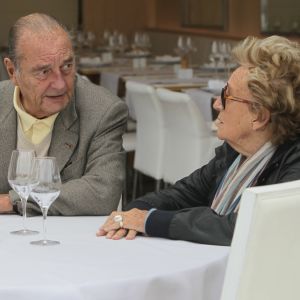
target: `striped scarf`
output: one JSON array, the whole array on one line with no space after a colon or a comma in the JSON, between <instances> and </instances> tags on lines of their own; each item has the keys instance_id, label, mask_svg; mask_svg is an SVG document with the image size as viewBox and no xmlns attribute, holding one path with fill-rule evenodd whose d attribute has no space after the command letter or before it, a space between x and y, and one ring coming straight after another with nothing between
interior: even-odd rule
<instances>
[{"instance_id":1,"label":"striped scarf","mask_svg":"<svg viewBox=\"0 0 300 300\"><path fill-rule=\"evenodd\" d=\"M262 172L264 168L274 153L277 148L270 143L272 142L267 142L253 155L245 159L241 154L237 157L228 170L222 181L219 186L212 204L211 208L217 213L221 215L225 215L234 212L238 211L240 199L243 191L250 186L255 185L257 179Z\"/></svg>"}]
</instances>

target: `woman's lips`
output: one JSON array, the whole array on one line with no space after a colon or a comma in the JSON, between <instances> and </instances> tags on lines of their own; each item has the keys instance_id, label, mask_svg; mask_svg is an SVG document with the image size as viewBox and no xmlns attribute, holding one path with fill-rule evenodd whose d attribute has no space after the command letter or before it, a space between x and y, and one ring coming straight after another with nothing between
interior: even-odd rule
<instances>
[{"instance_id":1,"label":"woman's lips","mask_svg":"<svg viewBox=\"0 0 300 300\"><path fill-rule=\"evenodd\" d=\"M217 124L215 125L223 124L223 123L218 117L215 122Z\"/></svg>"}]
</instances>

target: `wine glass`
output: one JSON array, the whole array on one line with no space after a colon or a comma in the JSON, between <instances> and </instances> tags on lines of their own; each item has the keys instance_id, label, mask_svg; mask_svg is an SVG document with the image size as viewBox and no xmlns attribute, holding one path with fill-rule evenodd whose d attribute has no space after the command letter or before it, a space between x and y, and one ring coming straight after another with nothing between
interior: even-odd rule
<instances>
[{"instance_id":1,"label":"wine glass","mask_svg":"<svg viewBox=\"0 0 300 300\"><path fill-rule=\"evenodd\" d=\"M8 173L8 181L13 190L18 194L21 200L23 215L23 229L11 232L12 234L25 235L37 234L39 231L30 230L26 228L26 206L27 202L32 186L32 169L35 153L33 150L13 150L12 153Z\"/></svg>"},{"instance_id":2,"label":"wine glass","mask_svg":"<svg viewBox=\"0 0 300 300\"><path fill-rule=\"evenodd\" d=\"M214 66L215 72L216 77L218 77L218 70L219 62L221 61L222 57L221 53L220 52L220 47L218 42L217 41L213 41L211 47L211 54L209 55L209 59L213 62Z\"/></svg>"},{"instance_id":3,"label":"wine glass","mask_svg":"<svg viewBox=\"0 0 300 300\"><path fill-rule=\"evenodd\" d=\"M57 241L48 240L46 236L46 221L48 210L50 206L56 199L59 196L61 183L60 174L56 161L55 157L40 157L36 158L35 157L32 174L35 183L33 186L30 194L33 199L38 203L41 209L43 217L43 240L33 241L29 243L36 245L46 246L59 244L59 242Z\"/></svg>"},{"instance_id":4,"label":"wine glass","mask_svg":"<svg viewBox=\"0 0 300 300\"><path fill-rule=\"evenodd\" d=\"M118 36L118 48L120 53L123 54L128 47L128 42L127 38L124 34L120 33Z\"/></svg>"}]
</instances>

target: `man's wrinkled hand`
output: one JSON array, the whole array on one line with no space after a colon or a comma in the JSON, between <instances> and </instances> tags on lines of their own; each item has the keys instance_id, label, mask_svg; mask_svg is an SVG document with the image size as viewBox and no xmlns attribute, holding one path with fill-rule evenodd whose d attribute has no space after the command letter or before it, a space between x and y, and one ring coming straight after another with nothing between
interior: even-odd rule
<instances>
[{"instance_id":1,"label":"man's wrinkled hand","mask_svg":"<svg viewBox=\"0 0 300 300\"><path fill-rule=\"evenodd\" d=\"M13 211L13 207L8 194L0 194L0 213L9 213Z\"/></svg>"}]
</instances>

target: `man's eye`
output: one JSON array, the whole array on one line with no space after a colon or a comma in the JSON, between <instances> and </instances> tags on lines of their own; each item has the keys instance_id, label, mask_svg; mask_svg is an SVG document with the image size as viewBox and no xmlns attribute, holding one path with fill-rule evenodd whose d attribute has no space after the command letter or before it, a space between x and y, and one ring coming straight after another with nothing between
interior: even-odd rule
<instances>
[{"instance_id":1,"label":"man's eye","mask_svg":"<svg viewBox=\"0 0 300 300\"><path fill-rule=\"evenodd\" d=\"M36 74L40 77L44 77L48 75L50 71L50 69L44 69L40 71Z\"/></svg>"},{"instance_id":2,"label":"man's eye","mask_svg":"<svg viewBox=\"0 0 300 300\"><path fill-rule=\"evenodd\" d=\"M62 70L64 71L68 71L72 69L73 65L73 63L68 63L64 65L63 64Z\"/></svg>"},{"instance_id":3,"label":"man's eye","mask_svg":"<svg viewBox=\"0 0 300 300\"><path fill-rule=\"evenodd\" d=\"M35 72L35 76L38 78L42 79L46 78L49 74L51 70L49 69L42 69L42 70Z\"/></svg>"}]
</instances>

